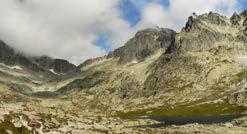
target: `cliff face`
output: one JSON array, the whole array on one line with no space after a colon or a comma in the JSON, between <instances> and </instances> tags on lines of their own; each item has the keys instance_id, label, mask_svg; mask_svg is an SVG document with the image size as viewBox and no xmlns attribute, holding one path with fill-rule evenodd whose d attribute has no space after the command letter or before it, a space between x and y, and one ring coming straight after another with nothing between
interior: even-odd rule
<instances>
[{"instance_id":1,"label":"cliff face","mask_svg":"<svg viewBox=\"0 0 247 134\"><path fill-rule=\"evenodd\" d=\"M247 40L244 30L246 28L243 23L246 18L243 15L241 16L235 13L234 12L233 16L229 19L224 16L218 15L220 14L210 12L209 14L206 14L198 16L190 17L186 25L183 29L181 33L177 36L176 41L176 45L178 45L182 47L185 51L203 51L211 49L217 42L224 42L222 41L228 42L233 41L233 40L237 42L246 42Z\"/></svg>"},{"instance_id":2,"label":"cliff face","mask_svg":"<svg viewBox=\"0 0 247 134\"><path fill-rule=\"evenodd\" d=\"M238 83L245 83L246 80L245 75L247 62L246 55L247 36L243 33L245 28L244 21L247 17L243 16L244 12L239 15L235 13L232 18L227 18L216 13L211 13L198 16L190 17L185 27L183 28L182 32L177 35L175 43L169 48L173 48L173 49L161 56L159 60L156 63L153 73L149 75L145 83L145 88L149 90L151 95L164 96L168 95L175 96L172 100L167 100L168 103L181 103L206 101L210 101L210 99L219 99L223 101L228 102L231 95L243 89L243 84L238 85ZM190 99L192 98L197 98L194 100Z\"/></svg>"},{"instance_id":3,"label":"cliff face","mask_svg":"<svg viewBox=\"0 0 247 134\"><path fill-rule=\"evenodd\" d=\"M157 50L162 49L165 51L174 41L176 33L175 31L168 29L158 28L160 29L148 29L140 31L122 47L109 54L108 57L112 57L119 58L119 63L125 63L135 61L137 62L142 60L147 57L154 54Z\"/></svg>"},{"instance_id":4,"label":"cliff face","mask_svg":"<svg viewBox=\"0 0 247 134\"><path fill-rule=\"evenodd\" d=\"M53 68L56 73L67 73L72 72L72 73L77 71L77 70L76 66L71 63L70 64L67 60L59 59L55 59L53 63Z\"/></svg>"}]
</instances>

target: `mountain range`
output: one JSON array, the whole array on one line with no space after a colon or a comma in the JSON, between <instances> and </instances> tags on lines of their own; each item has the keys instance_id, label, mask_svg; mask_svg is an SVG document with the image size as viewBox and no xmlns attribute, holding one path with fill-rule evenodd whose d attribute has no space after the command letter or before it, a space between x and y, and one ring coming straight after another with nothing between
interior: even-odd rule
<instances>
[{"instance_id":1,"label":"mountain range","mask_svg":"<svg viewBox=\"0 0 247 134\"><path fill-rule=\"evenodd\" d=\"M200 15L194 14L188 18L187 23L179 33L171 29L163 28L150 28L139 31L123 46L102 57L88 60L77 66L63 59L55 59L48 56L34 57L26 55L12 48L2 40L0 46L0 133L100 133L226 133L247 133L247 127L247 82L247 9L240 14L234 13L230 18L211 12ZM216 121L209 123L208 119Z\"/></svg>"}]
</instances>

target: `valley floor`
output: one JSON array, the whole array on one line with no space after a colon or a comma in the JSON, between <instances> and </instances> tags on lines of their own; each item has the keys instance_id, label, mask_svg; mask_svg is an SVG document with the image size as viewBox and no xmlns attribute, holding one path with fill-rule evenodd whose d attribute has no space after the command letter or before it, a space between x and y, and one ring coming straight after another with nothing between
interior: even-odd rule
<instances>
[{"instance_id":1,"label":"valley floor","mask_svg":"<svg viewBox=\"0 0 247 134\"><path fill-rule=\"evenodd\" d=\"M196 133L219 134L245 134L247 131L247 116L239 117L228 122L212 124L204 124L193 123L182 125L166 125L166 123L160 124L161 122L146 117L130 118L123 117L123 114L118 114L113 111L105 112L100 109L95 108L95 111L91 111L84 109L79 109L73 106L73 102L65 98L57 99L36 99L25 96L15 93L1 94L0 117L0 134L9 133L19 134L40 133L48 133L52 134L69 133L75 134L94 133L144 133L151 134L155 133L186 134Z\"/></svg>"}]
</instances>

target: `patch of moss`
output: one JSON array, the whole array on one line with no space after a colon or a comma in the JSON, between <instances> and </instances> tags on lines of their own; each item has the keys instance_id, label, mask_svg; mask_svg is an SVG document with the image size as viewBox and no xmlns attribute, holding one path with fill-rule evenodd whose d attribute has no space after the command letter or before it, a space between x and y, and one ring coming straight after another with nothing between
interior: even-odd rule
<instances>
[{"instance_id":1,"label":"patch of moss","mask_svg":"<svg viewBox=\"0 0 247 134\"><path fill-rule=\"evenodd\" d=\"M247 111L247 107L241 106L235 106L227 103L223 104L206 104L190 106L186 105L182 106L178 106L173 108L164 108L146 109L128 112L126 113L120 112L116 115L122 118L133 118L141 116L145 116L147 115L153 117L185 117L204 116L212 116L216 115L233 114L240 114L246 111ZM148 112L148 111L152 111L153 112Z\"/></svg>"},{"instance_id":2,"label":"patch of moss","mask_svg":"<svg viewBox=\"0 0 247 134\"><path fill-rule=\"evenodd\" d=\"M227 114L239 114L247 110L247 107L239 106L235 106L228 104L204 104L202 105L198 105L190 107L188 106L181 106L171 109L173 108L167 109L156 109L152 112L153 116L160 116L177 117L185 117L202 116L218 115Z\"/></svg>"}]
</instances>

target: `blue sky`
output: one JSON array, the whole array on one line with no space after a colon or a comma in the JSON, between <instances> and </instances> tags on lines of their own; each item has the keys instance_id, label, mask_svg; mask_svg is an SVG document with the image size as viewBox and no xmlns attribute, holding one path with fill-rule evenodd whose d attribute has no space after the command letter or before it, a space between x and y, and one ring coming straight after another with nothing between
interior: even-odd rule
<instances>
[{"instance_id":1,"label":"blue sky","mask_svg":"<svg viewBox=\"0 0 247 134\"><path fill-rule=\"evenodd\" d=\"M26 54L36 56L47 55L56 58L61 58L66 59L77 65L90 58L94 58L104 55L113 50L124 45L139 30L147 28L153 28L157 26L161 27L175 29L178 33L186 22L189 16L194 12L199 14L211 11L218 12L221 14L229 16L235 11L239 11L247 8L247 0L72 0L74 1L66 0L0 0L0 14L1 18L0 25L0 39L11 45L14 48Z\"/></svg>"},{"instance_id":2,"label":"blue sky","mask_svg":"<svg viewBox=\"0 0 247 134\"><path fill-rule=\"evenodd\" d=\"M155 3L161 5L164 9L168 9L170 5L169 0L122 0L118 5L119 10L121 11L122 17L125 20L132 26L130 27L134 27L141 21L141 17L144 7L145 9L145 6L151 3ZM93 42L103 50L107 52L108 51L111 49L110 44L108 44L109 36L108 37L102 34L99 34L99 36L95 42ZM237 10L240 11L241 11L247 8L247 0L237 0ZM215 11L221 11L223 12L228 10L228 5L218 5L218 9Z\"/></svg>"},{"instance_id":3,"label":"blue sky","mask_svg":"<svg viewBox=\"0 0 247 134\"><path fill-rule=\"evenodd\" d=\"M121 15L124 20L128 21L128 22L131 26L132 27L136 26L141 19L141 13L143 9L146 5L150 3L154 3L162 5L164 8L168 8L169 6L169 1L167 0L122 0L118 5L118 9L120 10L122 15ZM98 46L102 49L102 50L106 52L110 50L111 48L109 47L110 45L107 40L109 40L109 36L107 36L103 34L99 34L97 39L93 42Z\"/></svg>"},{"instance_id":4,"label":"blue sky","mask_svg":"<svg viewBox=\"0 0 247 134\"><path fill-rule=\"evenodd\" d=\"M238 6L240 10L246 10L247 8L247 0L238 0Z\"/></svg>"},{"instance_id":5,"label":"blue sky","mask_svg":"<svg viewBox=\"0 0 247 134\"><path fill-rule=\"evenodd\" d=\"M167 0L139 0L137 1L139 2L135 2L138 0L123 0L119 3L119 8L122 13L122 17L130 23L132 27L133 26L136 25L140 20L140 18L142 10L145 6L146 5L152 2L154 2L161 5L165 8L167 8L169 5L169 1Z\"/></svg>"}]
</instances>

